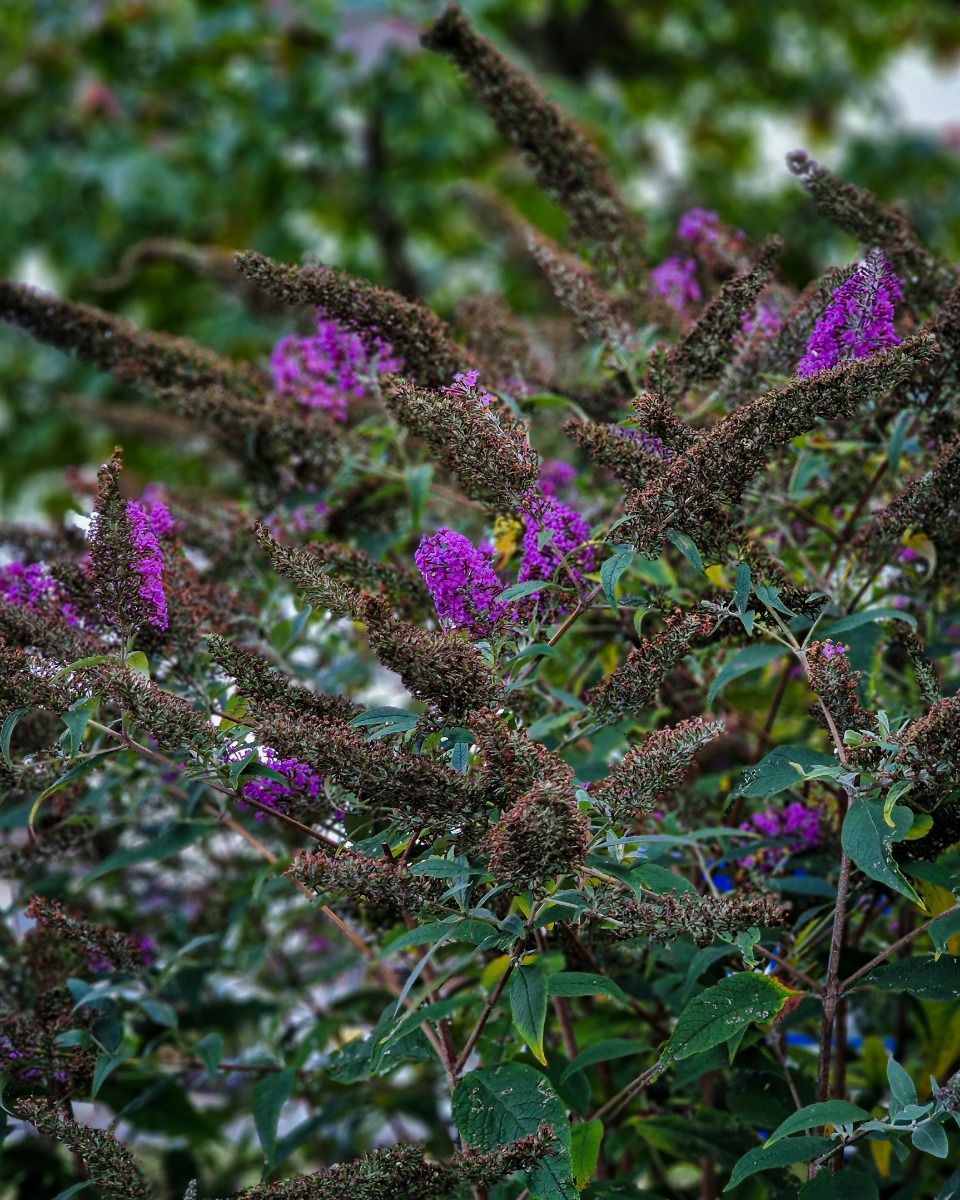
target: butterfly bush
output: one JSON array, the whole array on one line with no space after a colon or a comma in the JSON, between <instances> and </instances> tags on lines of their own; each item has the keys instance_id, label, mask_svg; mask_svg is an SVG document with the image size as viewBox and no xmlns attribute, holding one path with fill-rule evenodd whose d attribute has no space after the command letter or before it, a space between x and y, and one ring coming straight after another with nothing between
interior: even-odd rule
<instances>
[{"instance_id":1,"label":"butterfly bush","mask_svg":"<svg viewBox=\"0 0 960 1200\"><path fill-rule=\"evenodd\" d=\"M540 272L557 303L513 313L507 296L468 297L449 322L422 302L324 264L288 265L247 250L219 275L273 328L313 311L315 332L281 338L268 363L240 361L19 282L0 281L0 317L142 393L151 425L178 454L188 421L211 461L139 490L144 445L69 476L68 520L40 527L0 524L0 1053L11 1194L263 1200L568 1200L635 1195L830 1200L951 1192L960 1106L953 1028L960 915L954 888L960 857L960 423L956 404L960 306L957 267L922 242L906 215L797 152L787 161L815 205L864 248L864 262L807 282L774 236L757 243L704 207L684 213L676 232L683 251L650 270L644 226L584 132L451 5L429 27L423 44L449 57L567 223L563 243L534 228L499 196L473 197L499 235L486 246Z\"/></svg>"},{"instance_id":2,"label":"butterfly bush","mask_svg":"<svg viewBox=\"0 0 960 1200\"><path fill-rule=\"evenodd\" d=\"M277 395L291 399L308 408L322 410L338 423L347 421L349 401L362 399L380 374L391 374L401 369L403 360L394 355L389 344L371 330L366 337L342 327L337 321L325 318L319 308L315 317L316 334L306 337L287 336L278 341L271 354L270 363L273 388Z\"/></svg>"},{"instance_id":3,"label":"butterfly bush","mask_svg":"<svg viewBox=\"0 0 960 1200\"><path fill-rule=\"evenodd\" d=\"M879 249L872 249L853 276L834 291L829 304L817 323L807 343L806 351L797 368L797 373L805 379L833 367L842 361L866 358L886 347L899 345L901 340L894 331L894 308L902 293L902 284Z\"/></svg>"}]
</instances>

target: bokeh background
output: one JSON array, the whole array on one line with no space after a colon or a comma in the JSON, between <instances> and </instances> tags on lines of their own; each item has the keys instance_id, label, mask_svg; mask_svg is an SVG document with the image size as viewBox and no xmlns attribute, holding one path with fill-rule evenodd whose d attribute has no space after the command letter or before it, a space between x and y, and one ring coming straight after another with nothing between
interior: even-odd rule
<instances>
[{"instance_id":1,"label":"bokeh background","mask_svg":"<svg viewBox=\"0 0 960 1200\"><path fill-rule=\"evenodd\" d=\"M456 185L468 182L491 186L548 233L562 235L563 217L544 200L446 60L419 48L418 29L441 9L437 0L152 0L4 0L0 52L0 271L244 357L263 355L293 320L231 290L227 251L249 247L292 262L313 256L426 299L446 315L472 292L503 291L521 314L549 312L552 301L537 277L478 226ZM627 196L649 221L651 263L670 253L677 215L693 204L707 206L754 238L777 230L788 246L781 268L798 283L856 251L821 219L783 166L783 152L800 144L847 177L911 208L926 240L955 259L960 248L960 6L947 0L643 0L478 0L464 5L479 27L534 75L608 153ZM69 468L95 468L121 440L131 476L202 491L219 469L195 431L159 432L132 392L5 327L0 330L0 516L61 519L71 504Z\"/></svg>"}]
</instances>

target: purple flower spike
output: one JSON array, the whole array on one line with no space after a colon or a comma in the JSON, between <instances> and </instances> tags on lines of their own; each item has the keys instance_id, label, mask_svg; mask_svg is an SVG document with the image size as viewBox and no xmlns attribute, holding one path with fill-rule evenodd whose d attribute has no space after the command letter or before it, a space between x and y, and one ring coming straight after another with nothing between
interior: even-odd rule
<instances>
[{"instance_id":1,"label":"purple flower spike","mask_svg":"<svg viewBox=\"0 0 960 1200\"><path fill-rule=\"evenodd\" d=\"M444 527L432 535L423 537L415 555L415 561L433 598L442 624L449 629L463 630L472 636L485 637L502 617L508 614L508 607L496 602L496 597L504 588L494 571L492 555L475 547L464 535Z\"/></svg>"},{"instance_id":2,"label":"purple flower spike","mask_svg":"<svg viewBox=\"0 0 960 1200\"><path fill-rule=\"evenodd\" d=\"M131 500L127 502L125 512L131 531L131 542L136 560L136 568L141 577L139 594L145 605L145 609L149 623L165 631L168 625L168 611L162 584L163 560L158 540L150 525L147 515L139 503Z\"/></svg>"},{"instance_id":3,"label":"purple flower spike","mask_svg":"<svg viewBox=\"0 0 960 1200\"><path fill-rule=\"evenodd\" d=\"M651 270L650 275L652 292L662 297L669 306L679 313L685 313L689 305L697 303L701 298L701 291L696 279L697 266L694 259L673 256Z\"/></svg>"},{"instance_id":4,"label":"purple flower spike","mask_svg":"<svg viewBox=\"0 0 960 1200\"><path fill-rule=\"evenodd\" d=\"M244 798L284 813L293 800L318 800L322 790L324 774L316 772L307 764L294 757L281 759L275 750L269 747L263 747L261 754L262 763L285 777L286 783L263 777L255 777L244 783L242 794ZM255 814L255 820L263 820L266 814L260 811ZM245 808L242 799L237 805Z\"/></svg>"},{"instance_id":5,"label":"purple flower spike","mask_svg":"<svg viewBox=\"0 0 960 1200\"><path fill-rule=\"evenodd\" d=\"M712 243L718 240L718 213L698 207L695 207L682 215L679 221L677 229L677 236L682 240L690 242L702 241Z\"/></svg>"},{"instance_id":6,"label":"purple flower spike","mask_svg":"<svg viewBox=\"0 0 960 1200\"><path fill-rule=\"evenodd\" d=\"M809 339L805 354L796 371L803 378L808 378L845 361L865 358L887 347L900 344L901 339L893 332L894 303L901 298L902 286L880 249L872 249L852 277L834 291L829 305L817 323Z\"/></svg>"},{"instance_id":7,"label":"purple flower spike","mask_svg":"<svg viewBox=\"0 0 960 1200\"><path fill-rule=\"evenodd\" d=\"M594 548L584 546L590 535L589 526L582 516L555 498L548 497L537 519L528 519L522 542L522 558L518 576L519 583L535 580L549 581L556 575L560 583L569 583L571 576L579 586L584 574L596 567L596 554ZM569 608L571 604L553 592L543 595L534 592L531 598L537 602L544 617L561 617ZM542 533L549 533L549 538L541 537ZM561 563L566 558L565 568Z\"/></svg>"},{"instance_id":8,"label":"purple flower spike","mask_svg":"<svg viewBox=\"0 0 960 1200\"><path fill-rule=\"evenodd\" d=\"M402 364L387 343L372 334L365 338L340 326L336 321L326 320L318 309L315 336L301 338L291 335L280 340L273 349L270 362L274 389L277 394L293 399L306 407L320 409L339 422L346 422L348 399L362 399L375 375L399 370Z\"/></svg>"}]
</instances>

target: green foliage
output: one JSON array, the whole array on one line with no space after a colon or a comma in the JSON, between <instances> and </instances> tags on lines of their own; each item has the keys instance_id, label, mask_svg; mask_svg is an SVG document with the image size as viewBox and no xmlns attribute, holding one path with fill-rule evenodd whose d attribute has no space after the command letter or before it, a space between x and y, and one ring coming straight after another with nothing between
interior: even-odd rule
<instances>
[{"instance_id":1,"label":"green foliage","mask_svg":"<svg viewBox=\"0 0 960 1200\"><path fill-rule=\"evenodd\" d=\"M960 1107L960 791L960 560L954 519L960 502L958 167L948 153L898 138L854 147L857 187L798 152L776 192L755 187L761 115L779 109L822 135L869 92L900 45L957 47L948 6L865 2L846 12L790 4L729 6L487 2L440 18L413 5L219 5L189 0L164 13L137 4L13 6L5 22L0 178L15 197L0 236L4 272L40 276L59 294L0 284L0 369L12 463L1 498L43 508L48 525L0 527L0 869L0 1072L4 1102L0 1200L83 1194L263 1200L564 1200L639 1197L950 1195ZM670 110L693 156L640 220L638 173L657 174L648 118ZM854 235L903 275L887 314L863 284L878 256L807 283L827 262L855 255ZM797 369L825 340L843 287L858 321L822 371ZM662 280L687 271L682 304ZM527 57L547 92L515 66Z\"/></svg>"}]
</instances>

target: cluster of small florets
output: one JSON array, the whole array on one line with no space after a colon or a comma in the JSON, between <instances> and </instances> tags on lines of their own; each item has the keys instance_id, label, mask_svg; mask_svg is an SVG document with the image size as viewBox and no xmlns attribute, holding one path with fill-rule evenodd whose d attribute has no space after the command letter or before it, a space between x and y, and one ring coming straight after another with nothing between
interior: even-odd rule
<instances>
[{"instance_id":1,"label":"cluster of small florets","mask_svg":"<svg viewBox=\"0 0 960 1200\"><path fill-rule=\"evenodd\" d=\"M286 811L294 800L317 800L322 792L324 773L320 773L295 757L281 758L274 749L265 746L260 753L260 759L264 766L271 768L284 777L286 782L266 777L255 777L245 782L242 791L243 800L253 801L268 808ZM259 810L254 816L257 821L263 820L266 814ZM246 807L242 800L238 802L241 807Z\"/></svg>"},{"instance_id":2,"label":"cluster of small florets","mask_svg":"<svg viewBox=\"0 0 960 1200\"><path fill-rule=\"evenodd\" d=\"M576 470L572 465L561 460L548 460L541 465L539 486L544 495L548 497L555 497L558 492L570 486L576 478L577 474Z\"/></svg>"},{"instance_id":3,"label":"cluster of small florets","mask_svg":"<svg viewBox=\"0 0 960 1200\"><path fill-rule=\"evenodd\" d=\"M17 560L0 569L0 598L8 604L32 609L51 606L57 607L68 624L73 625L77 624L77 615L72 605L64 600L61 588L45 563L26 564Z\"/></svg>"},{"instance_id":4,"label":"cluster of small florets","mask_svg":"<svg viewBox=\"0 0 960 1200\"><path fill-rule=\"evenodd\" d=\"M492 553L475 546L462 534L444 527L434 534L423 538L415 554L415 561L433 598L441 622L445 628L465 631L471 635L485 636L509 613L509 606L498 602L496 598L504 589L494 570Z\"/></svg>"},{"instance_id":5,"label":"cluster of small florets","mask_svg":"<svg viewBox=\"0 0 960 1200\"><path fill-rule=\"evenodd\" d=\"M318 309L316 315L316 334L309 337L287 336L274 346L270 361L274 391L279 395L293 399L305 407L324 410L336 421L346 422L349 398L362 399L377 375L396 372L403 364L386 341L372 334L365 338L348 330L335 321L324 319L322 311Z\"/></svg>"},{"instance_id":6,"label":"cluster of small florets","mask_svg":"<svg viewBox=\"0 0 960 1200\"><path fill-rule=\"evenodd\" d=\"M581 515L554 497L548 497L539 517L527 519L522 542L522 558L518 574L518 584L535 580L551 581L556 574L560 583L571 583L580 591L584 575L596 568L596 551L587 544L590 534L589 525ZM537 593L530 598L536 601L542 619L563 616L571 606L571 601L557 593Z\"/></svg>"},{"instance_id":7,"label":"cluster of small florets","mask_svg":"<svg viewBox=\"0 0 960 1200\"><path fill-rule=\"evenodd\" d=\"M873 249L858 267L854 275L833 292L830 303L813 330L796 372L805 379L835 366L842 361L865 358L887 347L898 345L901 340L893 329L894 305L901 298L902 286L880 249Z\"/></svg>"},{"instance_id":8,"label":"cluster of small florets","mask_svg":"<svg viewBox=\"0 0 960 1200\"><path fill-rule=\"evenodd\" d=\"M701 290L696 277L697 265L693 258L676 256L672 256L650 270L651 290L653 294L662 298L667 305L682 315L686 314L690 306L699 302L702 296Z\"/></svg>"},{"instance_id":9,"label":"cluster of small florets","mask_svg":"<svg viewBox=\"0 0 960 1200\"><path fill-rule=\"evenodd\" d=\"M719 220L717 212L696 207L681 215L677 228L677 236L682 240L690 242L702 242L712 243L718 240L719 234Z\"/></svg>"},{"instance_id":10,"label":"cluster of small florets","mask_svg":"<svg viewBox=\"0 0 960 1200\"><path fill-rule=\"evenodd\" d=\"M135 557L135 567L141 578L139 594L145 606L145 613L149 623L165 631L168 625L168 615L166 599L162 585L163 559L157 535L153 527L153 514L156 514L157 526L162 529L172 527L169 513L161 503L154 504L150 518L139 503L131 500L126 503L125 513L130 529L130 538Z\"/></svg>"},{"instance_id":11,"label":"cluster of small florets","mask_svg":"<svg viewBox=\"0 0 960 1200\"><path fill-rule=\"evenodd\" d=\"M482 408L487 408L495 398L491 393L484 392L478 389L479 371L474 369L464 372L459 372L454 375L453 385L442 389L444 392L470 399L474 399Z\"/></svg>"},{"instance_id":12,"label":"cluster of small florets","mask_svg":"<svg viewBox=\"0 0 960 1200\"><path fill-rule=\"evenodd\" d=\"M765 849L738 860L740 867L753 868L767 873L779 867L790 855L815 849L822 842L819 812L799 802L791 802L780 812L770 809L754 814L749 821L740 824L740 828L746 831L763 833L772 839L792 838L791 842L784 846Z\"/></svg>"},{"instance_id":13,"label":"cluster of small florets","mask_svg":"<svg viewBox=\"0 0 960 1200\"><path fill-rule=\"evenodd\" d=\"M783 316L775 300L768 297L763 297L758 301L754 310L742 313L741 324L742 332L747 338L756 334L763 338L772 338L781 332L784 323Z\"/></svg>"}]
</instances>

